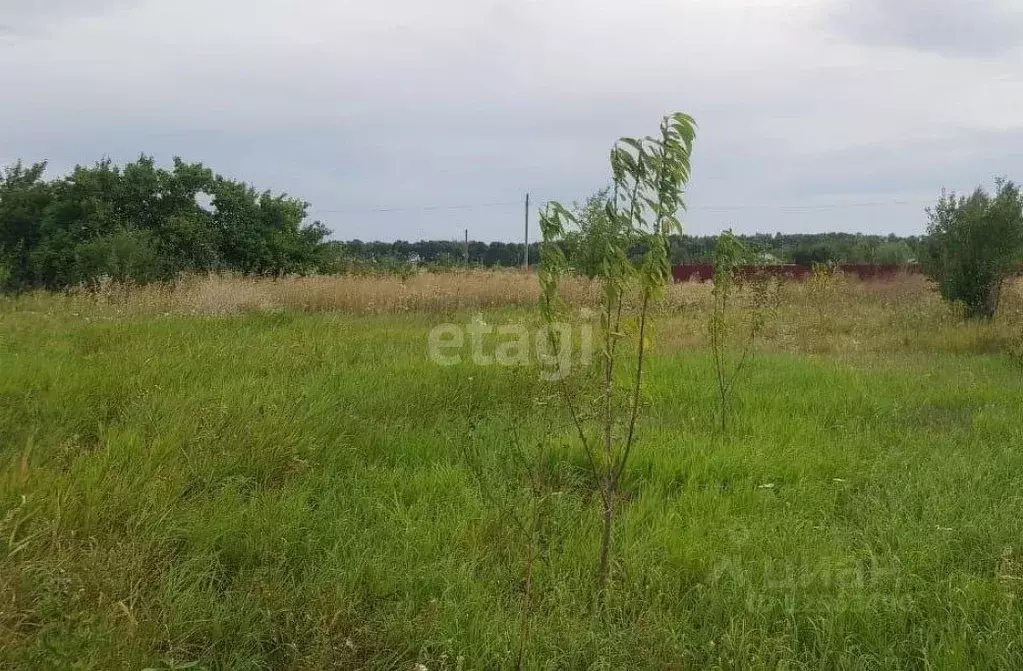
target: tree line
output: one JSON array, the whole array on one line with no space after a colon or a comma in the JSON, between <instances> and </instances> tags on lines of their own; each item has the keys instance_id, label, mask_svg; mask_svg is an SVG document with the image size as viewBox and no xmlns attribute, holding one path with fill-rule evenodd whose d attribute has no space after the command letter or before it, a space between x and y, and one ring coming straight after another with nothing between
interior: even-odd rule
<instances>
[{"instance_id":1,"label":"tree line","mask_svg":"<svg viewBox=\"0 0 1023 671\"><path fill-rule=\"evenodd\" d=\"M922 240L919 236L906 237L842 233L798 234L771 234L735 235L743 244L757 252L761 263L792 263L809 265L815 263L856 263L901 264L918 261ZM467 249L464 241L450 240L397 241L392 242L356 240L334 243L341 257L357 262L382 263L415 263L429 265L452 266L464 265L467 257L469 266L496 267L510 267L522 265L524 244L518 243L469 241ZM711 263L718 236L672 235L669 240L671 263L676 264ZM532 265L540 262L540 247L539 243L530 245L529 258ZM632 257L642 256L642 249L638 245L630 250ZM571 258L571 240L562 243Z\"/></svg>"},{"instance_id":2,"label":"tree line","mask_svg":"<svg viewBox=\"0 0 1023 671\"><path fill-rule=\"evenodd\" d=\"M95 283L103 278L140 283L171 280L182 273L224 271L266 275L312 272L328 267L333 249L325 241L329 230L319 222L305 223L308 203L285 195L276 195L224 177L202 165L175 159L170 170L157 167L152 157L144 156L120 168L107 159L90 166L76 166L66 177L46 179L46 162L27 165L20 162L0 172L0 288L11 291L39 288L57 289Z\"/></svg>"},{"instance_id":3,"label":"tree line","mask_svg":"<svg viewBox=\"0 0 1023 671\"><path fill-rule=\"evenodd\" d=\"M776 233L735 236L763 263L853 263L902 264L916 261L922 253L923 238L919 236L869 235L853 233L786 234ZM462 241L454 240L403 241L389 242L352 240L337 244L341 256L356 261L382 263L416 263L444 265L466 264L486 267L522 265L525 245L521 243ZM585 255L593 253L586 250L590 230L599 230L606 215L608 191L602 190L570 208L571 217L580 223L579 230L572 232L559 242L569 262L577 268L586 265ZM712 263L718 236L697 236L673 234L669 238L669 259L672 264ZM530 244L529 257L532 264L540 261L540 243ZM644 252L641 242L630 247L629 256L635 259L642 257Z\"/></svg>"}]
</instances>

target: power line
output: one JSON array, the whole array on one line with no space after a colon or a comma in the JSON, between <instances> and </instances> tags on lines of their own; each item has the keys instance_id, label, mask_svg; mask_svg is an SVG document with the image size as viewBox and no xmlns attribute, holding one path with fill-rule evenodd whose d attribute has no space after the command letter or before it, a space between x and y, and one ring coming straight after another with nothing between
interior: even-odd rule
<instances>
[{"instance_id":1,"label":"power line","mask_svg":"<svg viewBox=\"0 0 1023 671\"><path fill-rule=\"evenodd\" d=\"M503 202L480 203L472 204L440 205L405 206L389 207L379 207L363 209L314 209L310 212L324 214L362 214L425 211L440 211L461 210L516 206L520 205L521 201L507 201Z\"/></svg>"},{"instance_id":2,"label":"power line","mask_svg":"<svg viewBox=\"0 0 1023 671\"><path fill-rule=\"evenodd\" d=\"M899 205L920 205L932 203L934 199L924 200L911 200L898 199L894 200L853 201L824 203L752 203L732 205L699 205L687 208L687 212L725 212L763 209L783 211L809 211ZM310 214L335 214L358 215L363 214L466 210L520 206L522 201L499 201L501 202L408 206L378 207L359 209L313 209ZM549 201L545 201L537 205L541 208Z\"/></svg>"},{"instance_id":3,"label":"power line","mask_svg":"<svg viewBox=\"0 0 1023 671\"><path fill-rule=\"evenodd\" d=\"M858 201L810 204L793 204L773 203L730 205L713 205L690 207L687 211L704 211L713 212L736 211L758 209L771 209L789 211L802 211L825 210L849 208L886 206L895 205L920 205L934 202L931 200L891 200L889 201Z\"/></svg>"}]
</instances>

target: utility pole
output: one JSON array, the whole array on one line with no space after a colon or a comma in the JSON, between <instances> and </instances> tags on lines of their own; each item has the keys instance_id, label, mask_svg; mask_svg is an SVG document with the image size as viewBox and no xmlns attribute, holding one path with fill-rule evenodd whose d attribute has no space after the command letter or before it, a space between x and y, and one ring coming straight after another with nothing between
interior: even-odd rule
<instances>
[{"instance_id":1,"label":"utility pole","mask_svg":"<svg viewBox=\"0 0 1023 671\"><path fill-rule=\"evenodd\" d=\"M529 267L529 225L530 203L530 194L527 192L525 200L525 217L524 240L525 247L524 248L524 256L523 265L524 269L528 271Z\"/></svg>"},{"instance_id":2,"label":"utility pole","mask_svg":"<svg viewBox=\"0 0 1023 671\"><path fill-rule=\"evenodd\" d=\"M464 255L465 265L467 269L469 266L469 250L468 229L465 229L464 248Z\"/></svg>"}]
</instances>

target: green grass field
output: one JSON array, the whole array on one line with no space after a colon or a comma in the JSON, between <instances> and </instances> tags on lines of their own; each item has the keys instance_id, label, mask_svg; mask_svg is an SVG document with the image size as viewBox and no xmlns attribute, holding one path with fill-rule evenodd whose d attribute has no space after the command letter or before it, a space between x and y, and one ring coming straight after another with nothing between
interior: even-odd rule
<instances>
[{"instance_id":1,"label":"green grass field","mask_svg":"<svg viewBox=\"0 0 1023 671\"><path fill-rule=\"evenodd\" d=\"M942 324L940 346L912 319L871 333L903 345L870 350L868 333L841 336L858 346L822 353L766 343L738 387L733 428L719 436L710 356L703 345L670 344L671 320L660 328L664 343L651 362L637 455L625 484L629 499L616 529L613 578L602 607L592 599L599 540L598 505L565 415L550 402L535 369L436 365L427 358L427 332L437 322L469 320L470 312L373 315L344 312L246 311L216 316L161 311L76 313L64 302L43 310L38 300L5 305L0 321L0 668L267 668L509 668L519 648L527 544L503 507L528 505L525 483L505 469L513 443L550 449L552 491L543 508L526 662L528 668L1022 668L1023 648L1023 369L1009 356L980 343L968 325ZM491 324L535 317L527 309L487 311ZM463 454L470 440L483 456L478 473Z\"/></svg>"}]
</instances>

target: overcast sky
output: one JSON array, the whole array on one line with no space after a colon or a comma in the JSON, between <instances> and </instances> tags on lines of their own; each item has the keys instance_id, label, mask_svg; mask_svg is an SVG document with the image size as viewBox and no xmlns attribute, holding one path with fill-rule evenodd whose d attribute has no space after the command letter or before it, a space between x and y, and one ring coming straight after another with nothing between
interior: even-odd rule
<instances>
[{"instance_id":1,"label":"overcast sky","mask_svg":"<svg viewBox=\"0 0 1023 671\"><path fill-rule=\"evenodd\" d=\"M0 0L0 163L49 159L54 174L107 155L121 163L145 152L166 163L176 154L236 178L304 198L339 239L458 238L465 227L476 240L521 239L524 192L538 201L582 199L608 181L607 152L616 137L653 133L662 114L677 110L691 113L699 124L686 226L691 233L834 231L921 233L925 222L923 209L944 187L965 191L1003 174L1023 181L1023 3L1014 0L57 0Z\"/></svg>"}]
</instances>

